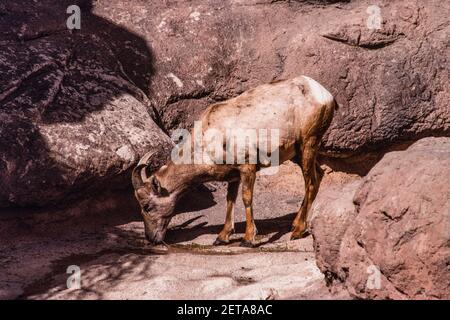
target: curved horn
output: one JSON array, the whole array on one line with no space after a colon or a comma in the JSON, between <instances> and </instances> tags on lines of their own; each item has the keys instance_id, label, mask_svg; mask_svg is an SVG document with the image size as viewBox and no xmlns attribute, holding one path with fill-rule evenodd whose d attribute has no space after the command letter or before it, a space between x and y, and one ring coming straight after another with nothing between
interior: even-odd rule
<instances>
[{"instance_id":1,"label":"curved horn","mask_svg":"<svg viewBox=\"0 0 450 320\"><path fill-rule=\"evenodd\" d=\"M143 170L145 171L146 164L139 164L133 169L132 174L132 183L135 190L137 190L143 187L144 187L144 181L142 177L141 172Z\"/></svg>"},{"instance_id":2,"label":"curved horn","mask_svg":"<svg viewBox=\"0 0 450 320\"><path fill-rule=\"evenodd\" d=\"M145 154L140 160L137 166L133 169L132 176L132 183L135 190L137 190L140 188L144 187L144 183L148 180L146 173L146 169L149 160L155 152L156 151L152 151Z\"/></svg>"},{"instance_id":3,"label":"curved horn","mask_svg":"<svg viewBox=\"0 0 450 320\"><path fill-rule=\"evenodd\" d=\"M151 152L147 152L140 160L138 164L139 165L143 164L147 165L149 160L153 155L154 153L155 155L156 151L149 151Z\"/></svg>"}]
</instances>

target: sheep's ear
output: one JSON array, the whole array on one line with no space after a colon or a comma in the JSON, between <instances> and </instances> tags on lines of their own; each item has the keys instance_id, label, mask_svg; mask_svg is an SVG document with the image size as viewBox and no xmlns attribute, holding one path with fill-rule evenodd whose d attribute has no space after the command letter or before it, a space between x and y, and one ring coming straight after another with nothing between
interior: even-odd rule
<instances>
[{"instance_id":1,"label":"sheep's ear","mask_svg":"<svg viewBox=\"0 0 450 320\"><path fill-rule=\"evenodd\" d=\"M152 191L155 195L161 195L162 188L161 187L160 183L156 177L154 176L152 176L151 179L150 184Z\"/></svg>"}]
</instances>

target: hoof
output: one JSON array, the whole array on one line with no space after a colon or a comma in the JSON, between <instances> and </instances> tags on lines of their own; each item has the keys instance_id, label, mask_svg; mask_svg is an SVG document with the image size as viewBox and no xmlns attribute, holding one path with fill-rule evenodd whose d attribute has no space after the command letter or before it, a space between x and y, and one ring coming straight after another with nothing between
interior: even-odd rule
<instances>
[{"instance_id":1,"label":"hoof","mask_svg":"<svg viewBox=\"0 0 450 320\"><path fill-rule=\"evenodd\" d=\"M244 240L242 242L241 240L240 247L252 248L254 246L252 242Z\"/></svg>"},{"instance_id":2,"label":"hoof","mask_svg":"<svg viewBox=\"0 0 450 320\"><path fill-rule=\"evenodd\" d=\"M216 246L226 245L229 244L229 241L225 241L219 238L218 238L214 241L213 245Z\"/></svg>"},{"instance_id":3,"label":"hoof","mask_svg":"<svg viewBox=\"0 0 450 320\"><path fill-rule=\"evenodd\" d=\"M296 233L292 233L290 240L295 240L299 239L304 238L310 235L310 234L309 230L306 230L302 232L297 234Z\"/></svg>"},{"instance_id":4,"label":"hoof","mask_svg":"<svg viewBox=\"0 0 450 320\"><path fill-rule=\"evenodd\" d=\"M301 235L292 234L290 238L290 240L296 240L301 238Z\"/></svg>"}]
</instances>

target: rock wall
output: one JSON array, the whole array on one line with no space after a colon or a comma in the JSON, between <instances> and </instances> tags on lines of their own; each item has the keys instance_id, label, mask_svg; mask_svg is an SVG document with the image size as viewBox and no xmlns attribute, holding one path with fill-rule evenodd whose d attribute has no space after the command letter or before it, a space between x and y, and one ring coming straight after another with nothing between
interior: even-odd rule
<instances>
[{"instance_id":1,"label":"rock wall","mask_svg":"<svg viewBox=\"0 0 450 320\"><path fill-rule=\"evenodd\" d=\"M230 98L262 83L304 74L315 78L334 94L340 106L323 143L323 154L330 159L342 157L348 171L355 170L354 157L379 160L386 151L427 136L448 136L450 132L449 41L448 2L411 0L377 1L378 9L369 0L319 1L227 0L162 1L120 0L3 0L0 7L0 207L10 207L0 213L20 213L19 206L28 208L73 205L70 215L79 215L85 212L110 210L124 202L131 205L129 171L144 153L150 150L157 151L153 165L158 166L167 158L172 145L168 135L176 128L189 127L209 104ZM340 189L322 188L314 205L312 224L317 262L332 288L343 287L353 296L360 298L448 298L449 250L449 158L450 142L444 138L429 138L416 143L406 151L387 154L360 183L354 181ZM81 30L68 30L66 8L74 3L81 7ZM379 272L380 287L368 286L369 276ZM108 200L118 190L125 193L113 202ZM380 9L380 28L373 13Z\"/></svg>"},{"instance_id":2,"label":"rock wall","mask_svg":"<svg viewBox=\"0 0 450 320\"><path fill-rule=\"evenodd\" d=\"M171 143L165 134L179 127L188 127L208 104L232 97L261 83L306 74L324 84L337 98L340 108L324 142L324 152L335 157L345 157L372 150L383 150L388 146L430 135L449 135L448 21L444 7L447 2L402 0L379 2L382 22L380 30L368 29L370 1L270 1L266 0L202 1L140 1L98 0L20 2L10 0L0 3L0 72L0 205L44 205L55 202L65 202L73 195L93 194L104 188L127 186L129 169L146 150L161 150L159 161L166 157ZM81 8L82 30L69 31L66 26L68 4L79 4Z\"/></svg>"},{"instance_id":3,"label":"rock wall","mask_svg":"<svg viewBox=\"0 0 450 320\"><path fill-rule=\"evenodd\" d=\"M345 287L352 296L365 299L449 299L450 295L448 279L450 260L450 188L446 180L450 175L450 138L428 138L420 140L404 151L388 153L367 175L353 193L346 191L341 199L333 200L329 189L319 195L312 212L319 211L312 220L312 232L314 237L317 262L319 267L333 287ZM355 190L352 184L341 191Z\"/></svg>"},{"instance_id":4,"label":"rock wall","mask_svg":"<svg viewBox=\"0 0 450 320\"><path fill-rule=\"evenodd\" d=\"M155 148L159 153L155 160L164 161L171 147L170 139L155 123L150 101L148 97L149 83L154 67L153 56L147 44L137 35L89 12L89 5L82 6L82 29L78 32L70 32L65 25L67 16L66 9L73 1L46 1L21 3L7 1L0 4L0 94L0 206L42 206L55 203L69 203L78 195L95 197L107 189L124 189L130 185L129 170L145 152Z\"/></svg>"},{"instance_id":5,"label":"rock wall","mask_svg":"<svg viewBox=\"0 0 450 320\"><path fill-rule=\"evenodd\" d=\"M450 6L439 1L381 1L379 5L382 22L379 30L369 28L371 1L297 1L243 1L164 2L148 4L133 0L134 6L116 1L99 1L96 9L97 13L141 34L154 50L157 67L152 86L157 108L165 128L169 131L175 128L188 126L208 104L231 97L264 82L307 74L324 84L336 97L341 106L324 145L327 152L342 156L379 148L428 135L449 135L449 97L448 58L450 54L447 34L449 30L448 19L442 6Z\"/></svg>"}]
</instances>

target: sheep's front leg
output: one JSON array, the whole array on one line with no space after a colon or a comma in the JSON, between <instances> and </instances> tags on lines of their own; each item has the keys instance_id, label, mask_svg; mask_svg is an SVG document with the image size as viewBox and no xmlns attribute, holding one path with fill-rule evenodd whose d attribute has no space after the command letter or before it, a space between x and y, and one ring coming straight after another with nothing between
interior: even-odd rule
<instances>
[{"instance_id":1,"label":"sheep's front leg","mask_svg":"<svg viewBox=\"0 0 450 320\"><path fill-rule=\"evenodd\" d=\"M246 216L246 228L245 235L241 243L241 246L248 247L252 247L255 242L255 238L257 231L254 221L253 214L252 202L253 196L253 190L256 177L256 165L243 165L241 169L242 195Z\"/></svg>"},{"instance_id":2,"label":"sheep's front leg","mask_svg":"<svg viewBox=\"0 0 450 320\"><path fill-rule=\"evenodd\" d=\"M229 182L227 190L227 201L226 218L224 226L214 243L214 245L223 245L229 243L229 237L234 231L234 209L240 183L240 181L236 181L234 182Z\"/></svg>"}]
</instances>

